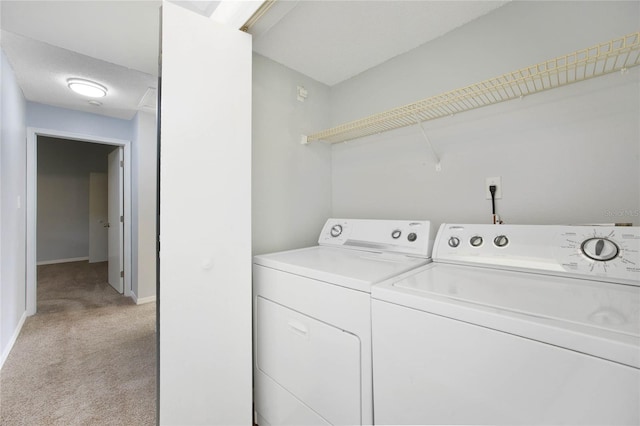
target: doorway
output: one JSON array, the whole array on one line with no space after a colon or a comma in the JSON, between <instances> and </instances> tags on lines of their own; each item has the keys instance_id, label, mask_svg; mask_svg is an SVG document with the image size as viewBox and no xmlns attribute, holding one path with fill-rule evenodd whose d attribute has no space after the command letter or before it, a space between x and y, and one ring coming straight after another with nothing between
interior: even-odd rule
<instances>
[{"instance_id":1,"label":"doorway","mask_svg":"<svg viewBox=\"0 0 640 426\"><path fill-rule=\"evenodd\" d=\"M51 138L64 139L70 142L107 145L106 149L116 153L119 167L119 178L122 183L123 191L118 204L122 214L118 216L118 220L114 220L116 228L122 231L113 233L121 239L123 248L118 255L121 261L115 273L118 279L114 281L114 288L125 296L131 297L131 202L131 192L130 141L90 136L73 133L42 129L29 128L27 132L27 279L26 301L27 305L27 315L34 315L37 310L37 272L36 268L38 260L42 258L42 249L38 243L38 231L40 219L37 212L38 208L38 139L43 138ZM112 222L107 222L110 227Z\"/></svg>"},{"instance_id":2,"label":"doorway","mask_svg":"<svg viewBox=\"0 0 640 426\"><path fill-rule=\"evenodd\" d=\"M37 265L83 261L91 263L108 262L108 282L119 294L123 294L123 224L121 220L123 213L122 147L40 136L37 142Z\"/></svg>"}]
</instances>

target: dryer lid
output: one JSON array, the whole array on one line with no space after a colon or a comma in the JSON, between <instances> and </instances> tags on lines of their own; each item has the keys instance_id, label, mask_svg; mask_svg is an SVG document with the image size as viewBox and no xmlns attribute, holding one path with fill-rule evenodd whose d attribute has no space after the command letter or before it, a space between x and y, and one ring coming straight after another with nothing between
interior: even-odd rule
<instances>
[{"instance_id":1,"label":"dryer lid","mask_svg":"<svg viewBox=\"0 0 640 426\"><path fill-rule=\"evenodd\" d=\"M430 259L382 252L376 252L321 246L316 246L308 248L255 256L254 264L263 266L360 291L370 292L373 284L380 282L427 263Z\"/></svg>"}]
</instances>

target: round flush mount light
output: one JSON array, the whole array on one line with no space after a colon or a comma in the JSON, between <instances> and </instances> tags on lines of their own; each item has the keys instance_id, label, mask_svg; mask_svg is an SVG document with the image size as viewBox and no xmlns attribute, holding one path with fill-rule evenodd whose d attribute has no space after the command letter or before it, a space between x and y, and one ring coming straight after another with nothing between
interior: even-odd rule
<instances>
[{"instance_id":1,"label":"round flush mount light","mask_svg":"<svg viewBox=\"0 0 640 426\"><path fill-rule=\"evenodd\" d=\"M105 96L107 92L107 88L99 84L92 81L81 79L76 78L72 78L67 80L67 84L70 89L77 93L88 97L92 97L96 98Z\"/></svg>"}]
</instances>

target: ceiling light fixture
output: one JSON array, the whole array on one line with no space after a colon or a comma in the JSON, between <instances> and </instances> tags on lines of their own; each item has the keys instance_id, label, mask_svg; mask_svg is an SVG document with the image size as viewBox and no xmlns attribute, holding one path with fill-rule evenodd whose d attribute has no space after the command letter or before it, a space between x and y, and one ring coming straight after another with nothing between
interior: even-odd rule
<instances>
[{"instance_id":1,"label":"ceiling light fixture","mask_svg":"<svg viewBox=\"0 0 640 426\"><path fill-rule=\"evenodd\" d=\"M70 89L77 93L85 96L97 98L100 97L104 97L107 93L107 88L99 84L92 81L81 79L76 78L72 78L67 80L67 84Z\"/></svg>"}]
</instances>

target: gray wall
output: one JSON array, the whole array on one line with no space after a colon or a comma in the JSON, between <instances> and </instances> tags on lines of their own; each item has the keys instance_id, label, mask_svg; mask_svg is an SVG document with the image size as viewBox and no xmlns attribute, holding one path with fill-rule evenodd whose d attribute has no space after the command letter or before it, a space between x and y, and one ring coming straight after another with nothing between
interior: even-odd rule
<instances>
[{"instance_id":1,"label":"gray wall","mask_svg":"<svg viewBox=\"0 0 640 426\"><path fill-rule=\"evenodd\" d=\"M253 57L252 132L252 207L253 253L256 254L306 246L315 245L322 226L331 213L331 155L330 146L323 144L300 145L301 134L309 134L328 125L329 99L329 87L255 53ZM299 102L296 98L296 91L299 84L309 92L305 102Z\"/></svg>"},{"instance_id":2,"label":"gray wall","mask_svg":"<svg viewBox=\"0 0 640 426\"><path fill-rule=\"evenodd\" d=\"M132 291L138 302L151 301L156 297L156 232L157 190L157 155L156 118L151 113L139 112L134 119L134 142L132 146L132 161L134 168L132 175L132 227L133 231L132 240Z\"/></svg>"},{"instance_id":3,"label":"gray wall","mask_svg":"<svg viewBox=\"0 0 640 426\"><path fill-rule=\"evenodd\" d=\"M131 120L127 120L110 117L102 115L73 110L32 102L27 102L27 126L42 129L52 130L90 136L96 136L100 138L109 138L125 140L131 140L133 124Z\"/></svg>"},{"instance_id":4,"label":"gray wall","mask_svg":"<svg viewBox=\"0 0 640 426\"><path fill-rule=\"evenodd\" d=\"M147 208L151 202L149 197L155 198L155 191L146 184L156 173L157 150L155 136L155 116L142 112L130 121L49 106L27 101L27 125L32 127L53 130L65 133L70 133L131 141L132 160L131 164L132 196L130 201L132 209L131 231L132 245L131 274L132 284L137 300L143 298L150 302L155 295L155 253L152 267L147 263L141 266L150 258L144 254L140 259L133 245L148 251L150 246L146 237L141 238L138 232L148 232L139 230L137 226L144 224L145 230L149 229L148 224L154 224L156 220L155 200L151 210ZM153 278L139 270L154 271ZM138 284L135 279L143 280L144 284ZM138 185L146 185L144 189L138 189ZM151 249L155 252L155 242ZM153 281L153 287L147 284ZM137 213L132 212L135 206Z\"/></svg>"},{"instance_id":5,"label":"gray wall","mask_svg":"<svg viewBox=\"0 0 640 426\"><path fill-rule=\"evenodd\" d=\"M0 51L0 106L0 126L1 130L0 141L0 301L0 366L3 364L17 336L21 323L26 318L25 291L26 212L24 207L26 199L26 126L26 103L22 92L17 83L15 75L4 53Z\"/></svg>"},{"instance_id":6,"label":"gray wall","mask_svg":"<svg viewBox=\"0 0 640 426\"><path fill-rule=\"evenodd\" d=\"M507 223L569 223L640 222L639 150L640 138L640 90L638 69L633 69L625 75L618 73L513 101L424 123L425 130L442 158L442 171L437 172L429 149L417 126L332 146L332 203L334 216L381 218L423 218L441 222L491 223L491 202L485 199L485 177L502 176L503 199L497 201L498 212ZM513 2L463 27L331 88L331 123L335 125L464 86L636 31L640 25L640 2Z\"/></svg>"},{"instance_id":7,"label":"gray wall","mask_svg":"<svg viewBox=\"0 0 640 426\"><path fill-rule=\"evenodd\" d=\"M89 173L94 172L107 173L107 155L115 148L114 146L44 137L38 137L37 156L37 261L41 262L88 257L89 249Z\"/></svg>"}]
</instances>

